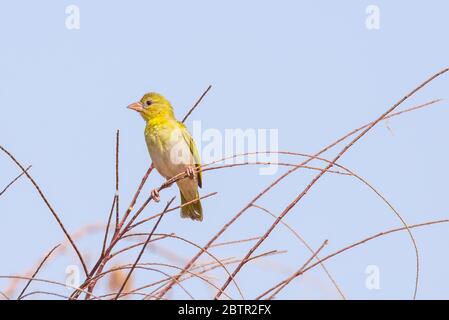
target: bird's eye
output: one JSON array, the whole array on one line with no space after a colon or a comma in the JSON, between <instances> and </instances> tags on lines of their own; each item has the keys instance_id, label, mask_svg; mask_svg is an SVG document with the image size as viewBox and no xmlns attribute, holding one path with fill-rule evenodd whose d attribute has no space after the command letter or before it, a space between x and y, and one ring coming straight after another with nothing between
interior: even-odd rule
<instances>
[{"instance_id":1,"label":"bird's eye","mask_svg":"<svg viewBox=\"0 0 449 320\"><path fill-rule=\"evenodd\" d=\"M152 102L151 100L147 100L146 103L147 106L149 106L153 103Z\"/></svg>"}]
</instances>

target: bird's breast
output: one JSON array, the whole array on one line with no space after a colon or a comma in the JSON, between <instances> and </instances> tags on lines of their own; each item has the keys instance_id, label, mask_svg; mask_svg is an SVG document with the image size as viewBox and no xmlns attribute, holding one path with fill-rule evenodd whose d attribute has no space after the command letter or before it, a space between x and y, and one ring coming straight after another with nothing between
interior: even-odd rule
<instances>
[{"instance_id":1,"label":"bird's breast","mask_svg":"<svg viewBox=\"0 0 449 320\"><path fill-rule=\"evenodd\" d=\"M153 124L150 128L148 124L145 133L146 142L150 155L155 167L161 175L168 179L186 170L187 166L192 165L194 161L191 154L190 149L182 135L182 131L176 126L168 124Z\"/></svg>"}]
</instances>

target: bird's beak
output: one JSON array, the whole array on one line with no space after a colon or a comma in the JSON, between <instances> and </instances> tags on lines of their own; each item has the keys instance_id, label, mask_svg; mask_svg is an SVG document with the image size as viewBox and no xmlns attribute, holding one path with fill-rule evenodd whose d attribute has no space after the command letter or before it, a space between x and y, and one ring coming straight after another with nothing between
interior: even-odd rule
<instances>
[{"instance_id":1,"label":"bird's beak","mask_svg":"<svg viewBox=\"0 0 449 320\"><path fill-rule=\"evenodd\" d=\"M141 102L137 102L133 103L127 106L128 109L131 109L136 111L139 112L139 113L144 111L144 110L143 106Z\"/></svg>"}]
</instances>

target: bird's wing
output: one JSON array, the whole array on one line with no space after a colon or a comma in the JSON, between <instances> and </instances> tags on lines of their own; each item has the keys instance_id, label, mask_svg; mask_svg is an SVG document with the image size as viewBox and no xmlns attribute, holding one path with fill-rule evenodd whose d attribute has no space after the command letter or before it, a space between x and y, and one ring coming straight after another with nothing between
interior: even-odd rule
<instances>
[{"instance_id":1,"label":"bird's wing","mask_svg":"<svg viewBox=\"0 0 449 320\"><path fill-rule=\"evenodd\" d=\"M183 123L179 122L180 127L183 137L188 145L191 153L194 159L196 167L199 169L201 165L200 157L194 141L187 129ZM198 179L198 185L201 189L202 185L202 174L200 170L197 175Z\"/></svg>"}]
</instances>

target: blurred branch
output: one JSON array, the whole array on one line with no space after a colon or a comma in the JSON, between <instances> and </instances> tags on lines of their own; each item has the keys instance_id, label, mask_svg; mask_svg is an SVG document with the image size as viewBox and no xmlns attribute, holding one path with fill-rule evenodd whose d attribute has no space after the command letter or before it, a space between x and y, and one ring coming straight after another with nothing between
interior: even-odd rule
<instances>
[{"instance_id":1,"label":"blurred branch","mask_svg":"<svg viewBox=\"0 0 449 320\"><path fill-rule=\"evenodd\" d=\"M87 267L81 254L79 250L73 241L61 220L58 215L49 202L43 193L38 185L35 181L27 171L11 153L2 146L0 144L0 150L2 150L23 172L31 182L54 217L60 227L72 246L76 253L82 265L84 271L87 276L88 272Z\"/></svg>"},{"instance_id":2,"label":"blurred branch","mask_svg":"<svg viewBox=\"0 0 449 320\"><path fill-rule=\"evenodd\" d=\"M77 288L68 284L57 281L32 277L15 275L10 275L6 276L0 275L0 279L12 279L27 280L31 280L35 282L39 282L56 285L62 287L80 290L81 291L87 293L87 291L80 288Z\"/></svg>"},{"instance_id":3,"label":"blurred branch","mask_svg":"<svg viewBox=\"0 0 449 320\"><path fill-rule=\"evenodd\" d=\"M297 275L298 274L304 270L324 247L328 244L328 240L325 240L322 244L313 254L303 265L300 269L288 278L284 280L282 285L267 299L270 300L276 295L292 281Z\"/></svg>"},{"instance_id":4,"label":"blurred branch","mask_svg":"<svg viewBox=\"0 0 449 320\"><path fill-rule=\"evenodd\" d=\"M10 300L10 299L7 294L6 294L2 291L0 291L0 295L4 297L6 300Z\"/></svg>"},{"instance_id":5,"label":"blurred branch","mask_svg":"<svg viewBox=\"0 0 449 320\"><path fill-rule=\"evenodd\" d=\"M334 286L344 301L346 298L340 287L334 278L330 273L324 263L322 263L318 255L315 255L315 259L319 262L323 270ZM294 236L296 238L308 249L310 253L314 254L314 251L310 245L305 240L297 231L284 221L281 221L282 225L284 225ZM268 214L276 220L277 216L267 209L259 205L255 204L252 205L252 206L259 209L264 212Z\"/></svg>"},{"instance_id":6,"label":"blurred branch","mask_svg":"<svg viewBox=\"0 0 449 320\"><path fill-rule=\"evenodd\" d=\"M57 245L51 249L38 266L33 274L21 292L18 297L17 300L21 300L26 290L29 286L33 280L44 264L51 255L60 245L59 243L58 245Z\"/></svg>"}]
</instances>

